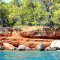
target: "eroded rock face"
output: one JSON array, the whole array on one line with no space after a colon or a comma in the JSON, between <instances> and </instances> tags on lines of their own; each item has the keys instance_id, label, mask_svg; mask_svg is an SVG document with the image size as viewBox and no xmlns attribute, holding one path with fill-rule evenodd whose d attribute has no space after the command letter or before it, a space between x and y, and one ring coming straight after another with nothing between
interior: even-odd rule
<instances>
[{"instance_id":1,"label":"eroded rock face","mask_svg":"<svg viewBox=\"0 0 60 60\"><path fill-rule=\"evenodd\" d=\"M56 31L55 35L60 37L60 30L58 31Z\"/></svg>"},{"instance_id":2,"label":"eroded rock face","mask_svg":"<svg viewBox=\"0 0 60 60\"><path fill-rule=\"evenodd\" d=\"M51 43L50 47L52 48L57 47L55 48L60 48L60 40L55 40Z\"/></svg>"},{"instance_id":3,"label":"eroded rock face","mask_svg":"<svg viewBox=\"0 0 60 60\"><path fill-rule=\"evenodd\" d=\"M39 30L41 31L35 30L31 30L33 31L21 31L21 36L29 38L40 38L38 37L43 38L52 38L50 39L54 38L52 39L56 38L55 39L60 37L57 36L60 36L60 29L59 31L47 30Z\"/></svg>"},{"instance_id":4,"label":"eroded rock face","mask_svg":"<svg viewBox=\"0 0 60 60\"><path fill-rule=\"evenodd\" d=\"M7 43L3 43L4 48L7 50L14 50L16 48L11 44Z\"/></svg>"},{"instance_id":5,"label":"eroded rock face","mask_svg":"<svg viewBox=\"0 0 60 60\"><path fill-rule=\"evenodd\" d=\"M60 40L60 28L56 30L55 30L48 28L44 27L46 28L42 28L42 30L35 27L30 27L28 28L22 29L21 31L17 29L17 30L14 28L15 29L11 28L0 28L0 32L1 30L0 35L1 37L1 35L6 36L13 36L17 37L20 36L28 38L38 38L36 37L41 38L59 38Z\"/></svg>"}]
</instances>

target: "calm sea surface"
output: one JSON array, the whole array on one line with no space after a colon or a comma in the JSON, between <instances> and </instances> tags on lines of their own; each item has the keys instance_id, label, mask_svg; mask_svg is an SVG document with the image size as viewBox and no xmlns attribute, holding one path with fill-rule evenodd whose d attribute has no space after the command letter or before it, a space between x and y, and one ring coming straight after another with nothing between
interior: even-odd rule
<instances>
[{"instance_id":1,"label":"calm sea surface","mask_svg":"<svg viewBox=\"0 0 60 60\"><path fill-rule=\"evenodd\" d=\"M0 60L60 60L60 51L10 51L6 50L8 51L0 51Z\"/></svg>"}]
</instances>

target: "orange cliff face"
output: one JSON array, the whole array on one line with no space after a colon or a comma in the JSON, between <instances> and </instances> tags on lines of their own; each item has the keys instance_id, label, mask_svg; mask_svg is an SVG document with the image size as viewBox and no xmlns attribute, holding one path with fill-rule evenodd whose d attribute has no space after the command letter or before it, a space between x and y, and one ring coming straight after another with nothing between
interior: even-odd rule
<instances>
[{"instance_id":1,"label":"orange cliff face","mask_svg":"<svg viewBox=\"0 0 60 60\"><path fill-rule=\"evenodd\" d=\"M22 31L24 30L20 30L10 29L12 30L8 30L6 34L0 34L0 45L3 45L4 42L7 42L15 46L16 47L17 47L21 44L23 44L28 47L33 48L34 48L41 43L44 44L45 47L51 46L50 45L53 40L55 40L55 38L59 37L60 39L59 35L60 37L60 30L56 31L49 30L49 29L45 31L46 30L35 30L37 29L33 30L32 29L30 30L24 31L26 30ZM27 29L28 29L28 28L27 27Z\"/></svg>"},{"instance_id":2,"label":"orange cliff face","mask_svg":"<svg viewBox=\"0 0 60 60\"><path fill-rule=\"evenodd\" d=\"M0 34L1 39L0 37L0 42L3 42L1 43L0 44L1 44L5 42L7 42L15 46L16 47L17 47L21 44L23 44L28 47L33 48L35 48L38 44L43 43L45 47L49 46L53 40L54 39L46 39L34 38L30 38L24 37L20 35L21 31L15 31L14 29L12 33L9 33L2 36ZM8 35L8 36L7 37L7 35Z\"/></svg>"}]
</instances>

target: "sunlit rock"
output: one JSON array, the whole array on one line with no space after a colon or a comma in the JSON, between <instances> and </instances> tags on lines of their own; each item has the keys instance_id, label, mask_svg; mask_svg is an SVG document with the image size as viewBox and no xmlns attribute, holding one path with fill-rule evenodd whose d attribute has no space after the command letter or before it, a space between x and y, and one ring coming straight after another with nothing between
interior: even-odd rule
<instances>
[{"instance_id":1,"label":"sunlit rock","mask_svg":"<svg viewBox=\"0 0 60 60\"><path fill-rule=\"evenodd\" d=\"M26 47L26 50L30 50L30 48L28 47Z\"/></svg>"},{"instance_id":2,"label":"sunlit rock","mask_svg":"<svg viewBox=\"0 0 60 60\"><path fill-rule=\"evenodd\" d=\"M3 43L4 48L7 50L14 50L16 48L14 46L8 43Z\"/></svg>"},{"instance_id":3,"label":"sunlit rock","mask_svg":"<svg viewBox=\"0 0 60 60\"><path fill-rule=\"evenodd\" d=\"M55 48L60 48L60 40L55 40L51 43L50 47L52 48L57 47Z\"/></svg>"},{"instance_id":4,"label":"sunlit rock","mask_svg":"<svg viewBox=\"0 0 60 60\"><path fill-rule=\"evenodd\" d=\"M53 47L54 48L48 47L47 48L46 46L45 51L55 51L57 49Z\"/></svg>"},{"instance_id":5,"label":"sunlit rock","mask_svg":"<svg viewBox=\"0 0 60 60\"><path fill-rule=\"evenodd\" d=\"M36 49L39 50L44 50L44 46L41 42L39 45L37 45Z\"/></svg>"},{"instance_id":6,"label":"sunlit rock","mask_svg":"<svg viewBox=\"0 0 60 60\"><path fill-rule=\"evenodd\" d=\"M23 45L19 45L17 49L18 50L25 50L26 48L26 46L22 44Z\"/></svg>"}]
</instances>

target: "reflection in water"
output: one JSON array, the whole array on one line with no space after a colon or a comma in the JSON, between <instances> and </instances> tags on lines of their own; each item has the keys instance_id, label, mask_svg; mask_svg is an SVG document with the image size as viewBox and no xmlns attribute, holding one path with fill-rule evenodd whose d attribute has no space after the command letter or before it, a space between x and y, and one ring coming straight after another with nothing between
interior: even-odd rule
<instances>
[{"instance_id":1,"label":"reflection in water","mask_svg":"<svg viewBox=\"0 0 60 60\"><path fill-rule=\"evenodd\" d=\"M60 51L0 51L0 60L60 60Z\"/></svg>"}]
</instances>

